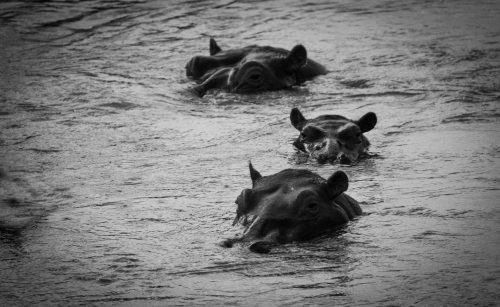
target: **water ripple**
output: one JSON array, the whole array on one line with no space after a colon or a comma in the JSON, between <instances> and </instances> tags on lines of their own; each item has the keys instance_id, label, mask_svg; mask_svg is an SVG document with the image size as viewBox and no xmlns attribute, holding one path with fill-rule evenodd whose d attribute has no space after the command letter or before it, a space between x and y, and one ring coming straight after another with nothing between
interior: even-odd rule
<instances>
[{"instance_id":1,"label":"water ripple","mask_svg":"<svg viewBox=\"0 0 500 307\"><path fill-rule=\"evenodd\" d=\"M500 47L497 23L500 7L496 1L361 1L251 1L87 1L21 1L0 3L0 67L0 165L8 175L0 179L0 274L5 286L0 289L4 305L93 305L97 304L240 305L308 305L490 305L498 302L498 250L498 192L500 156L498 142ZM244 245L225 250L216 244L225 236L234 236L240 230L231 227L237 193L251 185L246 161L250 160L265 175L290 167L311 169L326 178L339 168L349 174L349 194L358 199L366 213L343 229L308 242L284 244L266 255L251 254ZM192 81L186 78L184 68L191 55L208 54L208 38L213 36L224 49L255 44L290 48L299 43L305 46L310 57L327 66L329 73L290 90L248 95L212 91L201 99L185 93ZM338 113L353 119L369 111L377 112L378 124L369 134L371 158L350 165L318 164L297 153L291 144L297 133L288 119L292 107L299 107L308 117Z\"/></svg>"}]
</instances>

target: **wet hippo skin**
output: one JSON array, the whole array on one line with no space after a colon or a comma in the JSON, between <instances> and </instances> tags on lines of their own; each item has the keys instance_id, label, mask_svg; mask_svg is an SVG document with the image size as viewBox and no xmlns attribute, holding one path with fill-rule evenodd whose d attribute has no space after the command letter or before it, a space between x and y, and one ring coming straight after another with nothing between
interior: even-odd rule
<instances>
[{"instance_id":1,"label":"wet hippo skin","mask_svg":"<svg viewBox=\"0 0 500 307\"><path fill-rule=\"evenodd\" d=\"M253 45L236 49L222 50L217 44L214 39L210 39L210 54L206 56L198 55L190 59L186 66L186 76L199 83L190 90L201 97L210 89L220 89L236 93L250 93L286 89L304 82L327 72L323 66L308 58L306 48L301 45L296 45L290 51L280 48Z\"/></svg>"},{"instance_id":2,"label":"wet hippo skin","mask_svg":"<svg viewBox=\"0 0 500 307\"><path fill-rule=\"evenodd\" d=\"M298 150L308 153L311 157L321 163L328 161L334 161L338 158L343 163L355 162L360 157L365 155L370 143L363 133L367 132L373 129L377 122L377 115L370 111L357 120L350 120L340 115L322 115L312 119L306 119L302 114L298 108L292 108L290 115L291 124L301 133L293 144Z\"/></svg>"},{"instance_id":3,"label":"wet hippo skin","mask_svg":"<svg viewBox=\"0 0 500 307\"><path fill-rule=\"evenodd\" d=\"M246 227L241 237L224 240L221 245L225 247L232 247L234 243L244 243L254 252L264 253L269 252L271 247L276 244L310 239L345 224L363 212L357 201L344 193L348 187L348 179L345 173L341 171L334 172L327 180L310 171L301 169L286 169L273 175L263 176L249 164L252 188L243 190L236 200L237 210L233 225L240 224Z\"/></svg>"}]
</instances>

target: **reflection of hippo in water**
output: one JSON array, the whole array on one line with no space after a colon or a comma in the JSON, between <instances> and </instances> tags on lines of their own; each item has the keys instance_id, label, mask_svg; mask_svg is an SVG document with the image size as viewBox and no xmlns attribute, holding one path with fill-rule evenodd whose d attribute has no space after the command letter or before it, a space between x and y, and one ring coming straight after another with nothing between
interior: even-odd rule
<instances>
[{"instance_id":1,"label":"reflection of hippo in water","mask_svg":"<svg viewBox=\"0 0 500 307\"><path fill-rule=\"evenodd\" d=\"M287 169L273 175L263 177L250 165L250 174L253 185L252 189L244 189L236 200L237 212L233 225L239 222L246 227L242 236L234 239L228 239L222 242L223 247L231 247L236 241L248 244L251 250L257 252L268 252L273 244L310 239L323 233L327 230L335 228L346 223L362 213L361 209L357 201L343 193L348 187L348 179L345 173L341 171L337 171L326 180L320 176L307 170Z\"/></svg>"},{"instance_id":2,"label":"reflection of hippo in water","mask_svg":"<svg viewBox=\"0 0 500 307\"><path fill-rule=\"evenodd\" d=\"M293 126L300 131L300 134L293 144L297 148L302 151L309 153L311 157L316 159L320 162L324 162L328 160L334 160L340 157L342 163L346 160L350 162L354 162L361 156L365 154L370 144L368 139L362 134L373 129L377 122L377 118L374 112L368 112L358 120L353 121L339 115L322 115L316 118L307 120L297 108L292 108L290 115L290 119Z\"/></svg>"},{"instance_id":3,"label":"reflection of hippo in water","mask_svg":"<svg viewBox=\"0 0 500 307\"><path fill-rule=\"evenodd\" d=\"M36 202L39 195L39 193L34 190L28 182L20 178L12 177L5 172L1 167L0 170L0 232L14 233L18 233L35 222L46 213L47 209Z\"/></svg>"},{"instance_id":4,"label":"reflection of hippo in water","mask_svg":"<svg viewBox=\"0 0 500 307\"><path fill-rule=\"evenodd\" d=\"M323 66L308 58L305 46L297 45L290 51L280 48L253 45L238 49L222 50L217 44L214 39L210 39L210 56L195 56L186 65L186 75L200 83L192 89L202 97L210 89L215 88L224 89L231 92L242 93L258 92L285 89L311 79L318 75L325 74L326 70Z\"/></svg>"}]
</instances>

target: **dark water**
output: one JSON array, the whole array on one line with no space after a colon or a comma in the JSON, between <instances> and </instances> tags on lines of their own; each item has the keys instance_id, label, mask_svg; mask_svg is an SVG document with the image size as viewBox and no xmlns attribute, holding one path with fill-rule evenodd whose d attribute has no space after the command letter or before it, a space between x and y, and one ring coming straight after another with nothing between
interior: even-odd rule
<instances>
[{"instance_id":1,"label":"dark water","mask_svg":"<svg viewBox=\"0 0 500 307\"><path fill-rule=\"evenodd\" d=\"M0 305L235 305L370 305L383 306L496 305L500 299L500 26L500 1L365 1L255 1L247 4L234 1L8 1L0 3L0 166L9 173L2 180L2 194L22 200L24 205L1 208L0 222L30 226L19 234L0 234ZM290 167L311 169L326 177L339 168L350 175L350 194L361 202L366 214L335 235L328 235L309 242L283 245L266 255L251 254L244 248L223 249L216 245L219 240L239 232L231 226L238 192L250 185L246 161L250 160L265 175ZM193 83L185 78L184 65L192 55L208 53L208 37L214 37L223 48L257 44L289 48L298 43L305 44L311 58L326 65L331 72L294 90L252 95L212 93L199 100L184 92ZM376 129L368 133L374 157L351 166L319 165L297 155L291 145L297 133L288 121L289 110L296 105L309 117L335 112L354 119L372 110L380 117Z\"/></svg>"}]
</instances>

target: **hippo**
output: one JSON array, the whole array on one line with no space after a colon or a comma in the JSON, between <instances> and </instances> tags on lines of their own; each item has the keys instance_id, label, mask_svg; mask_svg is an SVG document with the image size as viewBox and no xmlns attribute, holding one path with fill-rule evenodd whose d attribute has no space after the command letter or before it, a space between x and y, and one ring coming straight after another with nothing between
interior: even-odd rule
<instances>
[{"instance_id":1,"label":"hippo","mask_svg":"<svg viewBox=\"0 0 500 307\"><path fill-rule=\"evenodd\" d=\"M293 145L299 150L303 152L309 153L310 157L321 163L328 161L334 161L338 158L341 163L349 163L357 161L359 158L365 156L370 143L363 133L367 132L373 129L377 122L377 115L370 111L357 120L350 120L343 116L339 115L322 115L310 120L305 118L298 108L293 108L290 113L290 119L292 124L300 133L299 137L294 141Z\"/></svg>"},{"instance_id":2,"label":"hippo","mask_svg":"<svg viewBox=\"0 0 500 307\"><path fill-rule=\"evenodd\" d=\"M252 183L252 189L244 189L235 201L237 208L233 226L239 223L245 227L242 236L221 241L221 245L225 247L232 247L234 243L245 243L251 251L259 253L268 253L275 244L308 240L341 226L360 215L362 211L357 201L344 193L348 187L348 177L343 171L336 171L326 180L317 174L305 169L286 169L270 176L262 176L249 162L250 175Z\"/></svg>"},{"instance_id":3,"label":"hippo","mask_svg":"<svg viewBox=\"0 0 500 307\"><path fill-rule=\"evenodd\" d=\"M192 88L193 92L201 97L209 90L214 88L221 89L236 93L251 93L286 89L312 79L317 76L328 73L325 67L312 60L307 58L307 51L303 45L297 45L290 50L268 46L251 45L246 47L236 49L222 50L213 38L210 38L210 56L193 56L186 65L186 76L200 83Z\"/></svg>"}]
</instances>

